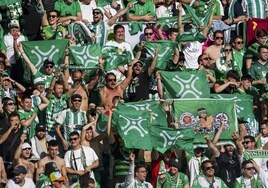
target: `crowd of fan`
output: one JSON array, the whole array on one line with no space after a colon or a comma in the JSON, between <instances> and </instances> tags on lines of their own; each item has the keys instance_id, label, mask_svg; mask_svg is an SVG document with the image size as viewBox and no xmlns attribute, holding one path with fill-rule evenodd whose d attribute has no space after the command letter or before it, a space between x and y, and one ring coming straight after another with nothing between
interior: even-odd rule
<instances>
[{"instance_id":1,"label":"crowd of fan","mask_svg":"<svg viewBox=\"0 0 268 188\"><path fill-rule=\"evenodd\" d=\"M264 29L257 30L255 42L245 48L245 38L236 35L236 23L253 18L265 19L268 14L267 1L251 0L237 1L233 0L221 1L217 0L199 1L182 0L178 2L171 0L140 0L133 2L114 1L101 7L102 1L88 0L30 0L18 2L1 7L0 54L1 94L0 107L0 187L36 187L40 188L51 187L59 188L68 187L123 187L127 188L148 187L182 188L193 187L219 187L239 188L268 187L268 163L266 158L261 158L245 160L242 152L246 150L268 150L267 89L268 56L267 33ZM254 111L259 125L259 134L249 136L245 120L239 122L239 132L233 133L233 145L216 146L222 131L222 125L212 139L205 135L208 149L196 146L192 155L175 147L164 153L125 148L123 140L113 130L111 126L112 114L119 102L134 102L149 99L165 99L160 73L155 69L160 49L156 48L150 65L143 66L149 54L144 47L144 43L158 40L171 40L179 43L174 50L174 55L167 60L167 70L180 72L190 69L201 69L205 71L212 93L252 95ZM99 58L99 68L87 83L84 81L85 74L83 70L69 70L70 60L68 48L65 52L65 58L58 69L50 59L45 60L43 64L44 73L36 68L24 51L21 42L29 40L60 40L65 38L69 39L72 46L90 43L117 47L121 51L128 50L132 55L132 61L127 65L107 73L103 79L102 67L106 64L104 57ZM118 21L139 22L146 25L140 41L133 49L125 37L125 27ZM182 24L189 9L185 8L188 3L200 18L209 12L208 6L213 5L213 12L207 25L198 26L191 23ZM176 28L161 29L161 24L157 23L158 18L178 16ZM88 37L83 38L87 42L82 43L70 29L74 23L79 23ZM101 133L95 128L100 112L108 117L106 132ZM23 72L26 67L32 72L32 83L24 83ZM163 102L169 127L176 128L175 123L169 120L170 112L168 103ZM194 37L183 41L183 35L190 32L190 36L196 35L196 31L207 40L201 41ZM109 29L113 27L113 40L106 41Z\"/></svg>"}]
</instances>

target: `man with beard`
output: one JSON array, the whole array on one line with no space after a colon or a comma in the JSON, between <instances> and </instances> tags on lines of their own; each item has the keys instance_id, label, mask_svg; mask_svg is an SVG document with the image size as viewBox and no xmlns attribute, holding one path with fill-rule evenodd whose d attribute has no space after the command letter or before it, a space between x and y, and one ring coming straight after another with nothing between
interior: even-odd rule
<instances>
[{"instance_id":1,"label":"man with beard","mask_svg":"<svg viewBox=\"0 0 268 188\"><path fill-rule=\"evenodd\" d=\"M150 78L154 71L156 64L158 56L159 49L157 48L156 48L153 59L150 66L149 65L148 70L144 71L143 68L143 62L139 61L134 62L133 65L133 73L132 75L133 77L130 84L128 89L128 93L129 101L132 102L149 99L149 84Z\"/></svg>"},{"instance_id":2,"label":"man with beard","mask_svg":"<svg viewBox=\"0 0 268 188\"><path fill-rule=\"evenodd\" d=\"M116 83L116 76L114 73L110 72L106 74L105 79L105 86L99 90L100 98L101 98L101 102L106 110L110 110L113 106L112 100L115 96L119 96L122 98L123 98L123 94L125 90L128 86L131 80L132 76L132 65L136 63L137 61L135 58L128 66L127 76L124 80L124 81L119 84Z\"/></svg>"},{"instance_id":3,"label":"man with beard","mask_svg":"<svg viewBox=\"0 0 268 188\"><path fill-rule=\"evenodd\" d=\"M201 54L198 58L198 69L202 69L206 72L206 76L211 88L213 88L214 85L216 81L216 78L215 71L211 69L210 62L211 59L209 58L207 54Z\"/></svg>"},{"instance_id":4,"label":"man with beard","mask_svg":"<svg viewBox=\"0 0 268 188\"><path fill-rule=\"evenodd\" d=\"M119 188L123 187L123 188L127 187L128 188L133 188L140 187L153 188L153 187L150 183L145 181L147 176L148 172L144 164L140 164L135 167L135 155L132 153L131 152L129 157L131 162L130 165L129 169L129 173L127 176L126 175L125 182L119 185Z\"/></svg>"},{"instance_id":5,"label":"man with beard","mask_svg":"<svg viewBox=\"0 0 268 188\"><path fill-rule=\"evenodd\" d=\"M86 112L82 110L81 111L82 97L80 94L73 94L71 98L71 101L72 107L64 110L56 117L56 123L55 128L56 132L59 137L59 139L62 143L65 151L67 151L70 144L69 140L68 139L71 132L76 131L80 133L82 129L83 126L87 124L87 119ZM60 129L62 125L64 129L63 135Z\"/></svg>"},{"instance_id":6,"label":"man with beard","mask_svg":"<svg viewBox=\"0 0 268 188\"><path fill-rule=\"evenodd\" d=\"M40 174L43 173L47 172L50 169L46 169L48 163L54 162L52 163L57 165L56 166L59 171L63 176L67 176L64 159L60 158L58 155L59 150L58 146L58 142L56 140L52 140L48 142L48 155L39 161L36 176L37 181L38 179Z\"/></svg>"},{"instance_id":7,"label":"man with beard","mask_svg":"<svg viewBox=\"0 0 268 188\"><path fill-rule=\"evenodd\" d=\"M2 129L0 132L0 143L3 150L4 151L3 156L3 160L5 161L12 162L15 154L15 152L20 143L20 138L23 132L23 130L20 123L19 116L17 113L13 112L9 114L8 119L9 123L8 126L5 127L6 124L2 124ZM10 168L6 168L7 174L9 178L11 174Z\"/></svg>"},{"instance_id":8,"label":"man with beard","mask_svg":"<svg viewBox=\"0 0 268 188\"><path fill-rule=\"evenodd\" d=\"M180 172L181 166L181 165L178 160L178 159L173 158L169 160L169 172L167 172L163 173L158 176L157 185L156 187L160 187L171 188L171 187L178 188L189 188L189 180L187 176L184 173Z\"/></svg>"},{"instance_id":9,"label":"man with beard","mask_svg":"<svg viewBox=\"0 0 268 188\"><path fill-rule=\"evenodd\" d=\"M207 142L207 144L212 153L216 160L219 167L218 172L219 176L225 183L229 188L233 188L236 178L240 176L240 159L238 155L234 149L234 145L228 144L224 145L224 152L220 152L219 150L214 143L210 140L209 136L204 137ZM221 126L217 132L221 133L223 129L223 126ZM214 141L215 143L215 138Z\"/></svg>"},{"instance_id":10,"label":"man with beard","mask_svg":"<svg viewBox=\"0 0 268 188\"><path fill-rule=\"evenodd\" d=\"M52 137L46 134L45 126L43 124L39 123L38 123L35 130L36 131L35 135L31 140L32 147L32 151L35 157L37 157L39 159L44 157L48 153L47 146L47 142L52 139Z\"/></svg>"},{"instance_id":11,"label":"man with beard","mask_svg":"<svg viewBox=\"0 0 268 188\"><path fill-rule=\"evenodd\" d=\"M188 162L188 167L190 174L190 186L192 186L193 182L197 175L199 175L201 170L200 167L202 162L209 159L203 154L205 153L205 149L201 147L196 147L194 150L194 156L191 157L187 152L187 156L188 154L187 158L190 158Z\"/></svg>"},{"instance_id":12,"label":"man with beard","mask_svg":"<svg viewBox=\"0 0 268 188\"><path fill-rule=\"evenodd\" d=\"M214 188L212 187L223 188L227 188L226 184L219 178L214 175L215 171L215 168L213 162L209 160L208 160L201 162L201 168L203 172L203 174L196 177L196 179L194 180L192 188L200 188L207 187Z\"/></svg>"},{"instance_id":13,"label":"man with beard","mask_svg":"<svg viewBox=\"0 0 268 188\"><path fill-rule=\"evenodd\" d=\"M9 179L6 186L8 188L36 188L36 187L32 179L26 177L27 171L25 167L21 165L19 165L15 167L14 172L14 177L13 179Z\"/></svg>"}]
</instances>

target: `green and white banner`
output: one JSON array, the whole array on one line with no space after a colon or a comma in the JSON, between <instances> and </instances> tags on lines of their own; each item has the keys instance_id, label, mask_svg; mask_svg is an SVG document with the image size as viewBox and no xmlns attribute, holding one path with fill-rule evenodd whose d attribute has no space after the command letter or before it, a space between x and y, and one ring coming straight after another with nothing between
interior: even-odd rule
<instances>
[{"instance_id":1,"label":"green and white banner","mask_svg":"<svg viewBox=\"0 0 268 188\"><path fill-rule=\"evenodd\" d=\"M244 158L247 160L257 158L267 158L268 154L268 150L247 150L243 152Z\"/></svg>"},{"instance_id":2,"label":"green and white banner","mask_svg":"<svg viewBox=\"0 0 268 188\"><path fill-rule=\"evenodd\" d=\"M165 98L206 98L210 97L210 87L206 77L206 74L204 70L196 70L194 71L186 71L176 72L160 71L160 72L165 93Z\"/></svg>"},{"instance_id":3,"label":"green and white banner","mask_svg":"<svg viewBox=\"0 0 268 188\"><path fill-rule=\"evenodd\" d=\"M162 125L160 126L165 127L169 126L167 124L166 114L163 109L160 101L154 100L144 100L146 101L135 102L123 103L119 103L116 109L122 111L129 111L135 114L136 113L139 111L144 110L151 111L152 113L152 125Z\"/></svg>"},{"instance_id":4,"label":"green and white banner","mask_svg":"<svg viewBox=\"0 0 268 188\"><path fill-rule=\"evenodd\" d=\"M155 51L157 47L159 48L158 57L156 67L156 69L161 70L165 70L167 66L167 61L168 63L169 59L173 59L173 56L177 43L169 40L158 40L160 41L146 42L145 43L145 48L150 56L150 62L154 57ZM149 66L148 64L147 66Z\"/></svg>"},{"instance_id":5,"label":"green and white banner","mask_svg":"<svg viewBox=\"0 0 268 188\"><path fill-rule=\"evenodd\" d=\"M214 135L217 131L220 126L222 120L224 123L224 128L222 133L220 137L220 142L226 143L232 140L232 136L231 136L233 132L238 130L237 125L237 117L235 108L235 104L234 100L228 99L217 100L215 99L175 99L173 105L174 103L174 109L175 117L181 129L190 129L195 132L195 136L194 143L196 144L201 143L205 143L204 136L209 135L212 139Z\"/></svg>"},{"instance_id":6,"label":"green and white banner","mask_svg":"<svg viewBox=\"0 0 268 188\"><path fill-rule=\"evenodd\" d=\"M237 117L242 119L248 122L246 126L247 126L248 130L248 134L252 135L256 135L259 131L259 127L258 123L255 118L255 116L253 112L253 100L252 96L248 95L234 94L211 94L211 98L220 99L220 100L225 99L233 99L235 102L235 108L237 113Z\"/></svg>"},{"instance_id":7,"label":"green and white banner","mask_svg":"<svg viewBox=\"0 0 268 188\"><path fill-rule=\"evenodd\" d=\"M132 58L132 54L128 51L124 50L125 51L120 51L120 49L116 47L110 46L104 46L102 49L102 53L104 60L105 58L105 63L104 67L105 71L108 71L116 69L120 66L125 65L131 62Z\"/></svg>"},{"instance_id":8,"label":"green and white banner","mask_svg":"<svg viewBox=\"0 0 268 188\"><path fill-rule=\"evenodd\" d=\"M37 69L39 69L42 67L43 63L46 59L52 60L55 64L58 64L63 61L65 50L69 42L68 40L62 39L60 40L54 40L34 41L28 41L22 42L22 46L24 50L24 51L29 58L32 63L34 64Z\"/></svg>"}]
</instances>

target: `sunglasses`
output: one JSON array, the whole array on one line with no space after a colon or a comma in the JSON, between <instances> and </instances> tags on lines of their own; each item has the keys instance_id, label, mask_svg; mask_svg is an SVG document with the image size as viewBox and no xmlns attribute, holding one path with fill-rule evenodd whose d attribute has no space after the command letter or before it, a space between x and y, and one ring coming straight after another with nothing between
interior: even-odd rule
<instances>
[{"instance_id":1,"label":"sunglasses","mask_svg":"<svg viewBox=\"0 0 268 188\"><path fill-rule=\"evenodd\" d=\"M9 106L15 105L15 103L7 103L8 107Z\"/></svg>"},{"instance_id":2,"label":"sunglasses","mask_svg":"<svg viewBox=\"0 0 268 188\"><path fill-rule=\"evenodd\" d=\"M98 15L102 13L98 12L93 12L93 15L96 14Z\"/></svg>"},{"instance_id":3,"label":"sunglasses","mask_svg":"<svg viewBox=\"0 0 268 188\"><path fill-rule=\"evenodd\" d=\"M71 101L75 102L82 102L82 100L77 99L75 99Z\"/></svg>"},{"instance_id":4,"label":"sunglasses","mask_svg":"<svg viewBox=\"0 0 268 188\"><path fill-rule=\"evenodd\" d=\"M255 168L253 167L248 167L244 169L248 170L255 170Z\"/></svg>"},{"instance_id":5,"label":"sunglasses","mask_svg":"<svg viewBox=\"0 0 268 188\"><path fill-rule=\"evenodd\" d=\"M70 138L69 141L75 141L79 138L75 137L77 138Z\"/></svg>"},{"instance_id":6,"label":"sunglasses","mask_svg":"<svg viewBox=\"0 0 268 188\"><path fill-rule=\"evenodd\" d=\"M56 18L58 16L54 15L49 15L49 18Z\"/></svg>"},{"instance_id":7,"label":"sunglasses","mask_svg":"<svg viewBox=\"0 0 268 188\"><path fill-rule=\"evenodd\" d=\"M116 79L109 79L106 81L111 82L113 81L116 82Z\"/></svg>"},{"instance_id":8,"label":"sunglasses","mask_svg":"<svg viewBox=\"0 0 268 188\"><path fill-rule=\"evenodd\" d=\"M137 67L141 67L143 66L139 63L137 63L132 66L136 67L139 66Z\"/></svg>"},{"instance_id":9,"label":"sunglasses","mask_svg":"<svg viewBox=\"0 0 268 188\"><path fill-rule=\"evenodd\" d=\"M246 144L250 143L252 141L246 141L242 142L243 145Z\"/></svg>"},{"instance_id":10,"label":"sunglasses","mask_svg":"<svg viewBox=\"0 0 268 188\"><path fill-rule=\"evenodd\" d=\"M64 181L54 181L60 183L64 183Z\"/></svg>"},{"instance_id":11,"label":"sunglasses","mask_svg":"<svg viewBox=\"0 0 268 188\"><path fill-rule=\"evenodd\" d=\"M152 33L145 33L146 36L149 36L150 34L150 36L154 34Z\"/></svg>"},{"instance_id":12,"label":"sunglasses","mask_svg":"<svg viewBox=\"0 0 268 188\"><path fill-rule=\"evenodd\" d=\"M205 168L206 172L208 170L214 170L216 168L214 166L210 166Z\"/></svg>"},{"instance_id":13,"label":"sunglasses","mask_svg":"<svg viewBox=\"0 0 268 188\"><path fill-rule=\"evenodd\" d=\"M31 148L25 148L22 150L31 150Z\"/></svg>"},{"instance_id":14,"label":"sunglasses","mask_svg":"<svg viewBox=\"0 0 268 188\"><path fill-rule=\"evenodd\" d=\"M223 37L215 37L216 40L220 39L223 40L225 38Z\"/></svg>"},{"instance_id":15,"label":"sunglasses","mask_svg":"<svg viewBox=\"0 0 268 188\"><path fill-rule=\"evenodd\" d=\"M242 41L238 41L240 42L236 42L236 44L244 44L244 42Z\"/></svg>"},{"instance_id":16,"label":"sunglasses","mask_svg":"<svg viewBox=\"0 0 268 188\"><path fill-rule=\"evenodd\" d=\"M233 50L231 49L224 49L225 52L231 52Z\"/></svg>"},{"instance_id":17,"label":"sunglasses","mask_svg":"<svg viewBox=\"0 0 268 188\"><path fill-rule=\"evenodd\" d=\"M48 66L45 67L47 68L53 68L53 66L52 65L48 65Z\"/></svg>"}]
</instances>

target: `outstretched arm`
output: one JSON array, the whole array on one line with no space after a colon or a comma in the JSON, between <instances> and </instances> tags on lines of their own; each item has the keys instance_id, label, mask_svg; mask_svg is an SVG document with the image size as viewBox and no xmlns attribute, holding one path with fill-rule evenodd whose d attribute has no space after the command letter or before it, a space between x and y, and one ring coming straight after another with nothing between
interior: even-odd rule
<instances>
[{"instance_id":1,"label":"outstretched arm","mask_svg":"<svg viewBox=\"0 0 268 188\"><path fill-rule=\"evenodd\" d=\"M218 157L220 154L220 152L214 143L212 142L211 141L208 135L207 135L205 136L204 137L205 141L206 140L208 147L211 151L213 155L213 156Z\"/></svg>"},{"instance_id":2,"label":"outstretched arm","mask_svg":"<svg viewBox=\"0 0 268 188\"><path fill-rule=\"evenodd\" d=\"M34 75L35 75L37 71L36 67L34 66L24 51L21 44L18 44L18 49L27 65L30 69L33 76Z\"/></svg>"},{"instance_id":3,"label":"outstretched arm","mask_svg":"<svg viewBox=\"0 0 268 188\"><path fill-rule=\"evenodd\" d=\"M149 68L148 69L148 74L150 77L153 73L155 69L158 57L159 49L159 47L157 47L155 51L153 60Z\"/></svg>"},{"instance_id":4,"label":"outstretched arm","mask_svg":"<svg viewBox=\"0 0 268 188\"><path fill-rule=\"evenodd\" d=\"M111 26L115 24L118 19L129 11L129 8L130 10L133 6L133 2L130 2L127 6L127 7L123 9L118 12L107 21L109 22L107 22L109 26Z\"/></svg>"}]
</instances>

